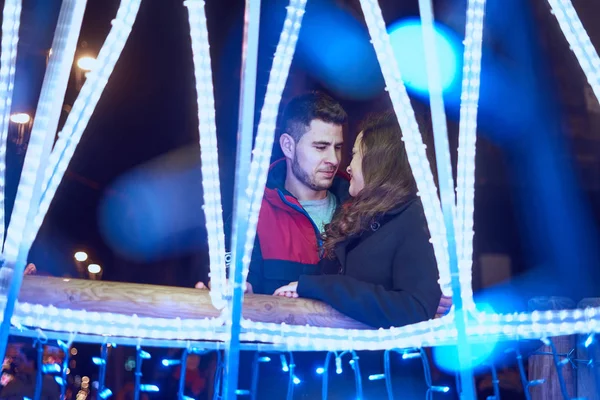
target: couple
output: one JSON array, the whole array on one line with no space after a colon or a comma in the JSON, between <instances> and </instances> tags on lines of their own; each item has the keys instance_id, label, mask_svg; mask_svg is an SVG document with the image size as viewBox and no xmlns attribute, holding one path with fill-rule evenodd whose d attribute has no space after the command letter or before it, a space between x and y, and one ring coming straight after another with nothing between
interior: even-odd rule
<instances>
[{"instance_id":1,"label":"couple","mask_svg":"<svg viewBox=\"0 0 600 400\"><path fill-rule=\"evenodd\" d=\"M442 296L438 281L438 271L422 207L408 161L399 126L393 112L372 116L363 123L352 149L352 160L346 174L338 170L343 142L343 127L347 121L347 115L339 103L323 93L314 92L292 99L284 111L282 131L279 142L285 157L271 166L259 217L256 239L248 276L248 292L320 300L348 316L375 328L397 327L422 321L447 313L452 301ZM204 288L203 282L196 287Z\"/></svg>"}]
</instances>

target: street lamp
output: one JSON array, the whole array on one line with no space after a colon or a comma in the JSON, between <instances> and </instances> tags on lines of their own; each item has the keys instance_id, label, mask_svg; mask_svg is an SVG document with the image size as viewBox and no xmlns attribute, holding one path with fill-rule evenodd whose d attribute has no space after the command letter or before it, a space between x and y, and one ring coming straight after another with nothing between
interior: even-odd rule
<instances>
[{"instance_id":1,"label":"street lamp","mask_svg":"<svg viewBox=\"0 0 600 400\"><path fill-rule=\"evenodd\" d=\"M96 64L96 59L92 57L86 56L79 58L77 62L77 66L82 70L86 71L90 71L93 70Z\"/></svg>"},{"instance_id":2,"label":"street lamp","mask_svg":"<svg viewBox=\"0 0 600 400\"><path fill-rule=\"evenodd\" d=\"M74 254L74 256L75 260L79 262L83 262L87 260L88 259L88 255L87 253L82 251L79 251Z\"/></svg>"},{"instance_id":3,"label":"street lamp","mask_svg":"<svg viewBox=\"0 0 600 400\"><path fill-rule=\"evenodd\" d=\"M20 155L25 151L28 143L30 131L32 123L32 119L30 115L26 113L15 113L10 116L10 121L16 125L17 131L15 138L14 130L12 134L9 134L10 140L17 145L17 151Z\"/></svg>"},{"instance_id":4,"label":"street lamp","mask_svg":"<svg viewBox=\"0 0 600 400\"><path fill-rule=\"evenodd\" d=\"M102 274L103 272L102 267L98 264L89 264L87 268L89 274L89 278L93 280L98 280L102 279Z\"/></svg>"},{"instance_id":5,"label":"street lamp","mask_svg":"<svg viewBox=\"0 0 600 400\"><path fill-rule=\"evenodd\" d=\"M26 124L30 122L31 118L28 113L15 113L10 116L10 121L16 124L22 125Z\"/></svg>"},{"instance_id":6,"label":"street lamp","mask_svg":"<svg viewBox=\"0 0 600 400\"><path fill-rule=\"evenodd\" d=\"M75 70L75 74L77 89L79 90L82 88L84 80L88 73L96 67L96 59L92 57L88 56L83 56L85 57L80 57L77 61L77 67L79 67Z\"/></svg>"},{"instance_id":7,"label":"street lamp","mask_svg":"<svg viewBox=\"0 0 600 400\"><path fill-rule=\"evenodd\" d=\"M89 273L93 274L97 274L101 272L102 269L100 265L98 264L89 264L87 268Z\"/></svg>"}]
</instances>

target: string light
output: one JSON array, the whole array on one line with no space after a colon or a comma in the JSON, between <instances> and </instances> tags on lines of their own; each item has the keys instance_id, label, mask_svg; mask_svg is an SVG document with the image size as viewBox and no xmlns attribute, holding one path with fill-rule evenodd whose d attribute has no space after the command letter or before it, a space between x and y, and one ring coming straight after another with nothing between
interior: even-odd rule
<instances>
[{"instance_id":1,"label":"string light","mask_svg":"<svg viewBox=\"0 0 600 400\"><path fill-rule=\"evenodd\" d=\"M337 328L321 328L309 326L290 326L270 323L249 323L243 320L241 340L256 342L243 345L247 349L261 349L266 344L273 344L272 348L279 348L291 351L322 351L377 350L392 348L410 349L443 345L455 345L458 338L450 315L443 318L398 328L371 330L349 330ZM215 320L184 321L174 324L173 320L148 318L122 318L78 311L64 310L39 305L19 304L13 317L14 322L28 327L65 332L66 336L76 328L80 334L94 333L106 340L107 335L117 339L128 334L141 340L150 342L155 339L174 340L211 340L224 341L224 322ZM469 341L474 343L495 340L527 339L576 334L587 334L600 331L600 308L590 308L583 310L570 310L507 314L481 314L468 326L467 333ZM283 355L280 359L283 371L289 367ZM15 335L25 335L26 331L16 331ZM174 330L173 325L181 326Z\"/></svg>"},{"instance_id":2,"label":"string light","mask_svg":"<svg viewBox=\"0 0 600 400\"><path fill-rule=\"evenodd\" d=\"M150 339L182 339L195 340L212 338L220 341L222 335L216 330L223 326L223 318L209 318L200 320L173 318L174 319L132 316L115 313L106 313L88 312L81 310L60 309L53 306L32 305L28 303L17 303L16 310L11 322L25 326L57 331L71 332L76 330L80 333L113 336L126 336Z\"/></svg>"},{"instance_id":3,"label":"string light","mask_svg":"<svg viewBox=\"0 0 600 400\"><path fill-rule=\"evenodd\" d=\"M553 13L557 19L558 23L572 50L575 54L597 99L600 103L600 58L578 16L571 1L567 0L548 0Z\"/></svg>"},{"instance_id":4,"label":"string light","mask_svg":"<svg viewBox=\"0 0 600 400\"><path fill-rule=\"evenodd\" d=\"M205 12L204 8L205 2L201 0L189 1L183 2L188 9L196 85L196 90L198 111L202 180L204 202L203 209L205 215L209 252L211 287L210 294L213 305L218 309L222 309L226 304L226 276L225 245L221 199L215 114L213 81L212 76L209 42Z\"/></svg>"},{"instance_id":5,"label":"string light","mask_svg":"<svg viewBox=\"0 0 600 400\"><path fill-rule=\"evenodd\" d=\"M418 352L406 352L402 354L402 359L404 360L417 358L421 357L421 354Z\"/></svg>"},{"instance_id":6,"label":"string light","mask_svg":"<svg viewBox=\"0 0 600 400\"><path fill-rule=\"evenodd\" d=\"M343 370L342 367L341 356L337 355L336 356L335 360L336 370L336 374L342 374Z\"/></svg>"},{"instance_id":7,"label":"string light","mask_svg":"<svg viewBox=\"0 0 600 400\"><path fill-rule=\"evenodd\" d=\"M5 234L4 230L5 222L5 196L4 192L5 186L6 151L9 123L14 85L16 66L17 48L19 36L20 17L22 5L20 0L6 0L3 11L1 48L0 53L0 228L0 250L2 249Z\"/></svg>"},{"instance_id":8,"label":"string light","mask_svg":"<svg viewBox=\"0 0 600 400\"><path fill-rule=\"evenodd\" d=\"M156 393L154 392L159 392L159 389L157 385L149 384L141 384L140 386L140 390L143 392L151 392Z\"/></svg>"},{"instance_id":9,"label":"string light","mask_svg":"<svg viewBox=\"0 0 600 400\"><path fill-rule=\"evenodd\" d=\"M423 42L426 59L427 76L434 138L435 152L441 202L447 245L446 249L449 263L449 270L452 274L457 265L455 231L454 226L455 203L456 199L454 189L454 183L449 148L446 116L444 106L442 83L440 78L439 63L436 48L433 7L431 0L419 0L419 7L421 19Z\"/></svg>"},{"instance_id":10,"label":"string light","mask_svg":"<svg viewBox=\"0 0 600 400\"><path fill-rule=\"evenodd\" d=\"M53 363L51 364L44 364L42 367L42 373L45 374L56 373L60 373L61 371L61 367L59 364Z\"/></svg>"},{"instance_id":11,"label":"string light","mask_svg":"<svg viewBox=\"0 0 600 400\"><path fill-rule=\"evenodd\" d=\"M593 343L594 334L590 334L587 338L585 342L584 343L584 347L587 348Z\"/></svg>"},{"instance_id":12,"label":"string light","mask_svg":"<svg viewBox=\"0 0 600 400\"><path fill-rule=\"evenodd\" d=\"M459 277L463 307L470 310L474 310L472 286L473 227L475 178L475 160L477 115L479 95L483 30L483 22L485 6L485 0L469 0L468 4L463 67L463 77L461 95L457 173L457 193L456 228Z\"/></svg>"},{"instance_id":13,"label":"string light","mask_svg":"<svg viewBox=\"0 0 600 400\"><path fill-rule=\"evenodd\" d=\"M287 360L284 354L282 354L281 353L280 358L282 369L283 372L287 372L289 371L289 367L287 361Z\"/></svg>"},{"instance_id":14,"label":"string light","mask_svg":"<svg viewBox=\"0 0 600 400\"><path fill-rule=\"evenodd\" d=\"M111 397L113 393L112 392L109 388L105 388L97 394L102 400L107 399Z\"/></svg>"},{"instance_id":15,"label":"string light","mask_svg":"<svg viewBox=\"0 0 600 400\"><path fill-rule=\"evenodd\" d=\"M162 362L161 362L164 367L168 367L181 364L181 360L167 359L163 359Z\"/></svg>"}]
</instances>

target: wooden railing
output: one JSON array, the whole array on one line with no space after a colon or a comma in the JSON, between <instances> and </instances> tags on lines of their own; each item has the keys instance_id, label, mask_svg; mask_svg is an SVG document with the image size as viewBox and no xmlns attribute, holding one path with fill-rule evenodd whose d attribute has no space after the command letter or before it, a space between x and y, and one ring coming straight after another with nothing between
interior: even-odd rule
<instances>
[{"instance_id":1,"label":"wooden railing","mask_svg":"<svg viewBox=\"0 0 600 400\"><path fill-rule=\"evenodd\" d=\"M207 290L152 285L32 276L25 276L18 300L22 303L37 304L75 310L85 310L89 312L108 312L129 315L137 315L141 317L201 319L220 316L220 311L213 307ZM285 323L291 325L307 325L322 327L368 329L365 325L347 317L321 302L298 298L294 299L263 295L246 295L244 300L243 317L255 321L277 323Z\"/></svg>"}]
</instances>

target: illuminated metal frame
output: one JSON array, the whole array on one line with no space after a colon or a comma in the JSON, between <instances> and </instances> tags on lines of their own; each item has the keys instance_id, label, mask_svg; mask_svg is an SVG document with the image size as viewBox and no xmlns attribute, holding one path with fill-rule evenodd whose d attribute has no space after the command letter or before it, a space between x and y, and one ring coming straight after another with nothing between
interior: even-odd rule
<instances>
[{"instance_id":1,"label":"illuminated metal frame","mask_svg":"<svg viewBox=\"0 0 600 400\"><path fill-rule=\"evenodd\" d=\"M55 130L55 110L43 107L51 93L59 95L63 89L65 76L82 17L82 2L66 1L63 6L66 24L58 28L55 39L65 37L63 50L57 47L53 66L47 74L38 112L32 140L19 189L18 203L8 231L2 271L4 298L4 327L11 321L10 335L36 337L42 329L47 337L67 339L77 330L78 340L98 343L111 342L130 345L189 347L191 343L207 348L224 349L234 334L238 349L294 351L406 348L455 344L468 349L469 343L488 339L507 340L547 337L600 331L600 309L572 310L488 315L474 311L471 283L475 139L485 0L468 0L461 108L456 208L448 205L447 187L440 203L412 108L392 53L381 12L375 0L361 0L364 14L403 134L410 162L424 206L440 271L440 283L445 294L453 294L456 304L464 305L443 318L399 328L362 331L254 322L241 319L237 330L227 326L233 308L240 309L242 295L229 299L231 292L224 284L225 263L219 188L213 90L203 1L188 0L198 100L200 138L203 150L203 180L207 219L211 237L211 273L217 284L213 301L230 299L220 318L200 320L140 318L116 313L89 313L30 304L16 304L14 315L12 311L21 281L20 275L29 250L68 163L129 35L141 0L123 0L97 61L102 67L91 73L45 166L43 157L34 162L33 158L48 152L46 137ZM234 260L235 280L233 287L240 291L245 282L273 141L277 112L291 63L306 1L291 0L270 76L245 190L236 192L251 214L250 223L236 235L243 246ZM10 114L20 6L20 0L5 3L2 27L2 57L0 64L1 127L0 136L0 170L4 170L6 116ZM600 60L569 0L548 1L596 96L600 101ZM433 15L427 0L420 1L425 41L431 39ZM456 236L456 267L447 253L454 240L452 229ZM431 109L435 112L436 131L442 128L439 103ZM435 69L429 68L430 89L436 92ZM454 185L448 178L448 161L443 161L445 185ZM0 335L0 352L6 349L6 337ZM441 129L441 152L448 152ZM435 52L428 52L428 59L435 58Z\"/></svg>"}]
</instances>

